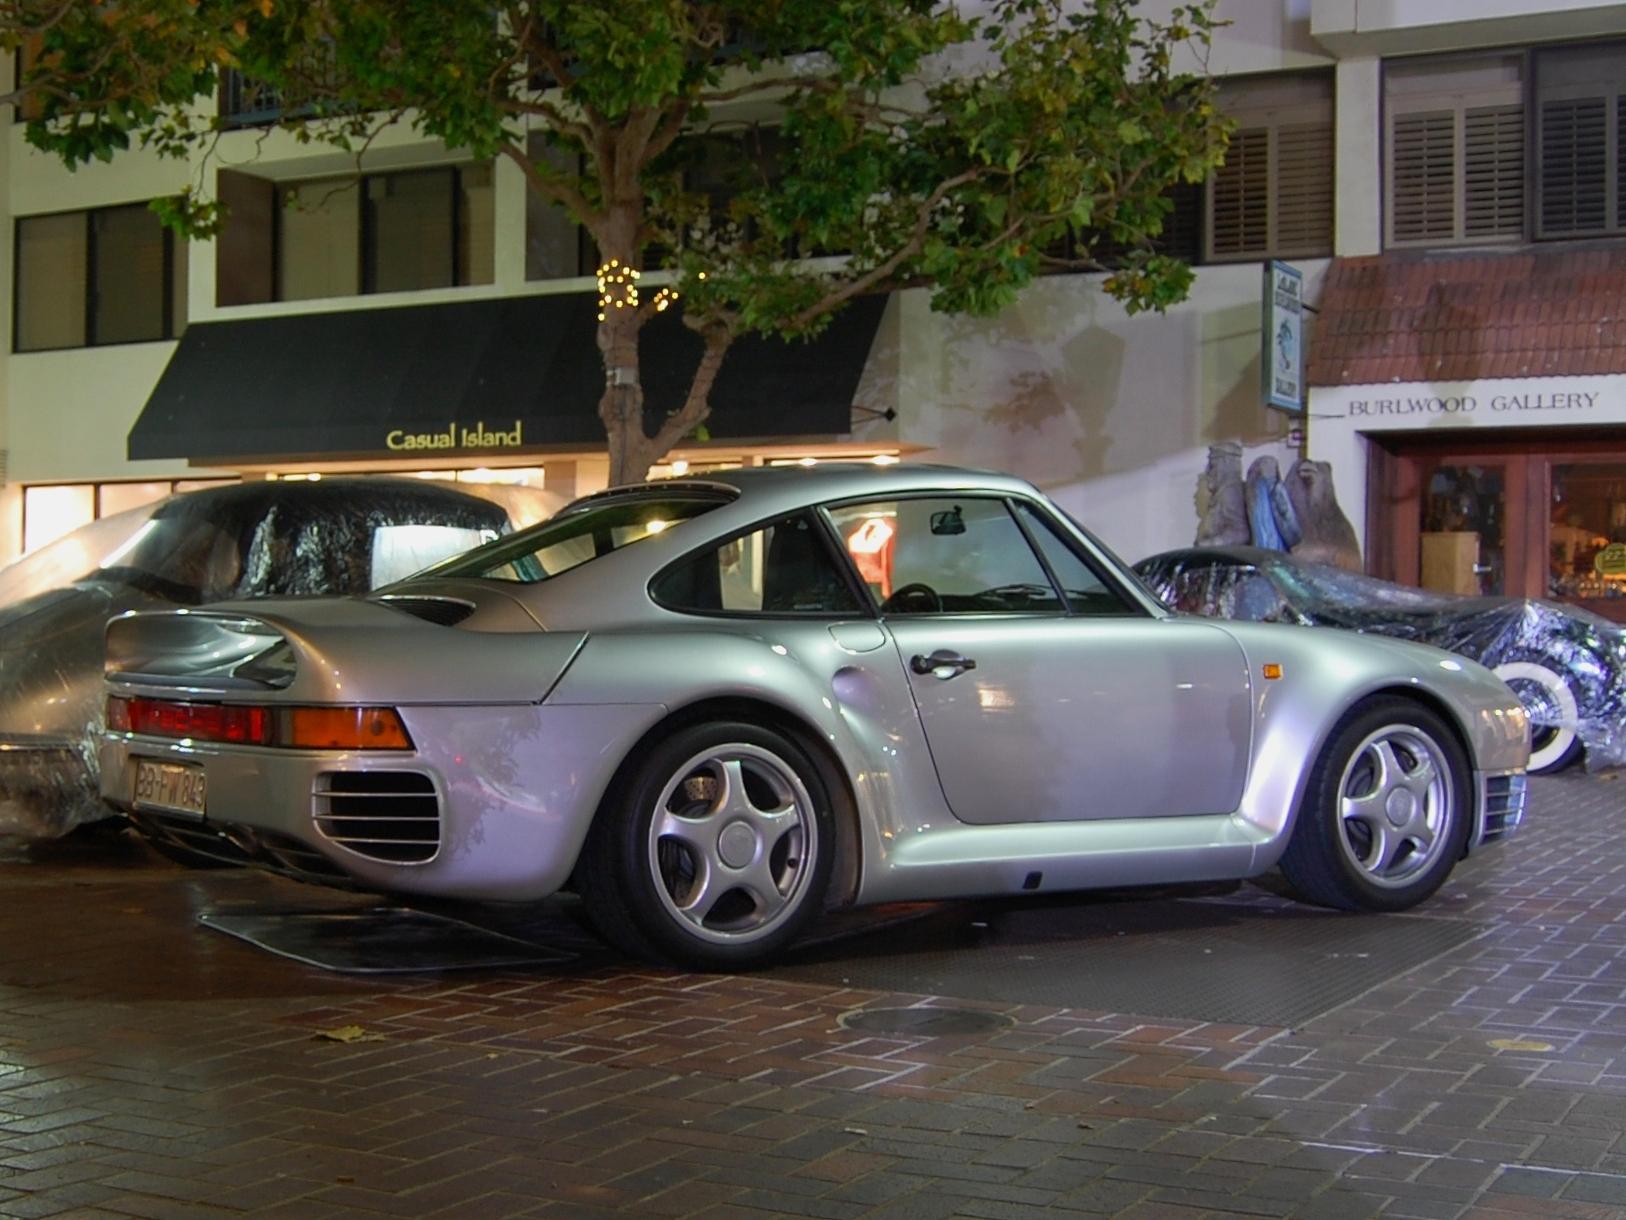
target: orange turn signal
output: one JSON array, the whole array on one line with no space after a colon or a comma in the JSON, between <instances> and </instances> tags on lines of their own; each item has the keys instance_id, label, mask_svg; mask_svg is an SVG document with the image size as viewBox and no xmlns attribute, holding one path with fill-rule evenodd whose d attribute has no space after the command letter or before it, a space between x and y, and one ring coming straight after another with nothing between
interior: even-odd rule
<instances>
[{"instance_id":1,"label":"orange turn signal","mask_svg":"<svg viewBox=\"0 0 1626 1220\"><path fill-rule=\"evenodd\" d=\"M286 712L285 730L279 737L279 744L295 748L326 749L366 749L409 750L412 744L396 711L388 708L297 707Z\"/></svg>"},{"instance_id":2,"label":"orange turn signal","mask_svg":"<svg viewBox=\"0 0 1626 1220\"><path fill-rule=\"evenodd\" d=\"M1282 666L1278 663L1264 663L1262 667L1262 673L1264 678L1268 680L1277 680L1281 678L1283 674Z\"/></svg>"}]
</instances>

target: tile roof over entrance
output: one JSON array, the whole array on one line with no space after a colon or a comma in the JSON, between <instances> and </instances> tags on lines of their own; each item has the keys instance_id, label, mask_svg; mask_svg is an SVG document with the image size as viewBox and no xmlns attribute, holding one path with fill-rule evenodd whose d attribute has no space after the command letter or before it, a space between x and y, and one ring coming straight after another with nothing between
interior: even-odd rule
<instances>
[{"instance_id":1,"label":"tile roof over entrance","mask_svg":"<svg viewBox=\"0 0 1626 1220\"><path fill-rule=\"evenodd\" d=\"M1626 247L1571 247L1462 255L1387 255L1335 259L1327 274L1312 337L1307 382L1319 386L1626 373Z\"/></svg>"}]
</instances>

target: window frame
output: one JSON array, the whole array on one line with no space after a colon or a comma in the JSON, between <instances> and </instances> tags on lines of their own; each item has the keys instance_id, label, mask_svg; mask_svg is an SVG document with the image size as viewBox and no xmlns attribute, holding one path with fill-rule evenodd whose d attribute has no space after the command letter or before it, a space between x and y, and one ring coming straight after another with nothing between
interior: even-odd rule
<instances>
[{"instance_id":1,"label":"window frame","mask_svg":"<svg viewBox=\"0 0 1626 1220\"><path fill-rule=\"evenodd\" d=\"M1545 227L1544 199L1542 102L1586 99L1603 87L1596 81L1578 84L1562 81L1542 87L1543 62L1553 57L1591 49L1605 56L1614 53L1626 68L1626 41L1617 36L1531 45L1482 48L1410 57L1387 57L1382 61L1383 81L1381 94L1383 249L1406 250L1497 248L1506 246L1611 240L1626 236L1626 82L1610 85L1605 102L1603 145L1606 223L1602 229L1550 232ZM1395 105L1389 83L1390 72L1403 65L1446 68L1449 64L1500 58L1519 61L1520 80L1516 86L1504 86L1506 94L1516 90L1522 111L1522 223L1519 235L1462 236L1465 202L1462 180L1465 164L1455 167L1454 207L1456 211L1453 237L1394 241L1394 119L1397 114L1427 112L1427 106ZM1489 100L1453 111L1455 151L1465 158L1465 110L1496 105ZM1444 87L1430 93L1420 92L1414 96L1441 100L1434 110L1447 110L1446 100L1454 91ZM1486 98L1497 90L1484 87Z\"/></svg>"},{"instance_id":2,"label":"window frame","mask_svg":"<svg viewBox=\"0 0 1626 1220\"><path fill-rule=\"evenodd\" d=\"M270 303L294 303L308 301L341 300L406 292L443 292L472 287L486 288L496 284L495 275L489 283L462 282L474 257L463 252L459 233L466 214L464 172L481 162L471 160L414 166L352 175L331 175L269 180L275 193L269 241L272 277ZM451 194L446 235L450 250L451 284L417 289L377 289L378 261L374 243L376 223L371 216L371 201L367 192L374 181L404 175L420 175L430 173L448 173ZM285 294L285 192L324 182L353 185L356 191L357 291L329 296L288 298ZM492 236L495 244L497 231L493 223Z\"/></svg>"},{"instance_id":3,"label":"window frame","mask_svg":"<svg viewBox=\"0 0 1626 1220\"><path fill-rule=\"evenodd\" d=\"M1325 122L1330 158L1337 157L1336 105L1337 101L1336 75L1330 69L1320 68L1226 77L1221 86L1242 97L1219 97L1218 109L1235 123L1236 134L1260 130L1265 132L1266 179L1265 216L1265 243L1262 249L1217 252L1215 248L1215 185L1224 166L1210 172L1204 182L1200 265L1252 263L1275 258L1324 258L1336 253L1337 192L1335 185L1329 189L1328 217L1324 246L1282 246L1278 235L1281 218L1280 137L1283 128L1308 125L1305 109L1315 107L1315 122ZM1288 90L1307 91L1324 86L1325 96L1312 99L1291 97ZM1279 96L1256 96L1274 88Z\"/></svg>"},{"instance_id":4,"label":"window frame","mask_svg":"<svg viewBox=\"0 0 1626 1220\"><path fill-rule=\"evenodd\" d=\"M883 621L891 617L913 620L944 618L1001 619L1077 619L1086 621L1155 617L1143 598L1127 588L1109 566L1078 546L1072 530L1040 498L990 489L913 489L891 493L870 493L823 502L816 507L831 542L849 573L849 580L860 588L874 618ZM921 613L885 612L861 576L830 516L832 510L866 504L936 499L991 500L999 502L1022 536L1056 596L1060 610L947 610ZM1124 616L1107 616L1078 613L1073 607L1058 576L1015 506L1024 504L1051 527L1057 541L1094 572L1104 585L1120 597L1126 608Z\"/></svg>"},{"instance_id":5,"label":"window frame","mask_svg":"<svg viewBox=\"0 0 1626 1220\"><path fill-rule=\"evenodd\" d=\"M187 319L176 319L177 238L173 232L153 217L160 229L163 253L158 307L161 315L162 331L157 337L97 341L97 251L96 216L109 212L137 208L149 211L151 202L138 200L87 208L32 213L13 217L11 354L20 355L176 341L186 328ZM21 256L23 228L28 221L79 215L83 219L85 248L83 342L23 348L19 347L24 312L20 298L22 284L23 260Z\"/></svg>"},{"instance_id":6,"label":"window frame","mask_svg":"<svg viewBox=\"0 0 1626 1220\"><path fill-rule=\"evenodd\" d=\"M1384 249L1481 248L1520 244L1530 240L1535 226L1535 143L1532 57L1528 48L1482 49L1383 61L1380 91L1382 155L1382 232ZM1405 115L1449 112L1452 122L1452 234L1449 238L1395 239L1395 123ZM1517 233L1482 236L1467 234L1468 112L1513 105L1519 105L1522 128L1520 166L1522 202L1520 227ZM1423 68L1430 71L1446 70L1453 64L1496 61L1517 62L1518 80L1513 84L1453 87L1443 80L1436 87L1395 95L1390 82L1397 68Z\"/></svg>"}]
</instances>

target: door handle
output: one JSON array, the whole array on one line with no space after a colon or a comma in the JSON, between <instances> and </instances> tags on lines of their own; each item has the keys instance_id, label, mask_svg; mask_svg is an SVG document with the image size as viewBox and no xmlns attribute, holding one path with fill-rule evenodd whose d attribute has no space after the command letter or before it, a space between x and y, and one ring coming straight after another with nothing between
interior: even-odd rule
<instances>
[{"instance_id":1,"label":"door handle","mask_svg":"<svg viewBox=\"0 0 1626 1220\"><path fill-rule=\"evenodd\" d=\"M939 649L928 655L914 654L909 663L912 671L919 675L932 675L944 680L951 678L965 671L976 668L976 661L949 650Z\"/></svg>"}]
</instances>

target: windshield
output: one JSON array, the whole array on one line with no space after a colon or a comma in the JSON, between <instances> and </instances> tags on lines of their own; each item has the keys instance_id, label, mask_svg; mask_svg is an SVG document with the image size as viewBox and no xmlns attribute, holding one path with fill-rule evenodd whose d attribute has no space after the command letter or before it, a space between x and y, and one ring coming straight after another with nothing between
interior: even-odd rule
<instances>
[{"instance_id":1,"label":"windshield","mask_svg":"<svg viewBox=\"0 0 1626 1220\"><path fill-rule=\"evenodd\" d=\"M447 561L424 572L423 576L495 579L521 583L536 583L556 576L643 539L664 532L725 503L719 495L641 495L584 502L545 523Z\"/></svg>"}]
</instances>

